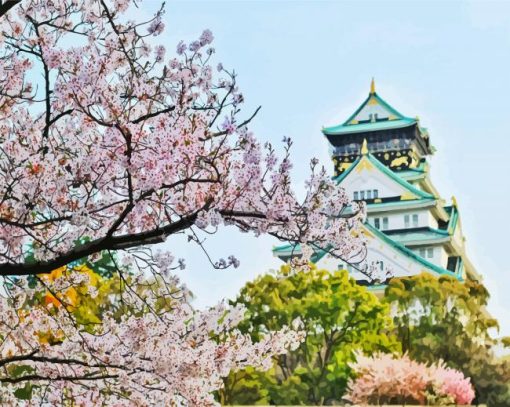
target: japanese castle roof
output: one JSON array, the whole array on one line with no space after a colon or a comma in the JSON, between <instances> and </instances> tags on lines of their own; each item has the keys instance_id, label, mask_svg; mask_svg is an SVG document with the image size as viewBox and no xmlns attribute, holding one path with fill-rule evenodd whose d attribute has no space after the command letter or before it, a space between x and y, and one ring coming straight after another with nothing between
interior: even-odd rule
<instances>
[{"instance_id":1,"label":"japanese castle roof","mask_svg":"<svg viewBox=\"0 0 510 407\"><path fill-rule=\"evenodd\" d=\"M441 275L448 275L461 279L462 277L442 267L436 265L423 258L406 247L402 244L394 240L381 231L372 226L368 223L365 223L364 226L377 237L392 246L406 256L413 259L424 266L432 270Z\"/></svg>"},{"instance_id":2,"label":"japanese castle roof","mask_svg":"<svg viewBox=\"0 0 510 407\"><path fill-rule=\"evenodd\" d=\"M356 167L363 165L365 160L366 160L382 173L396 182L407 190L412 196L410 199L418 198L419 199L436 199L433 195L417 188L402 178L382 163L374 156L368 152L366 138L363 144L361 153L348 169L334 179L337 183L341 183Z\"/></svg>"},{"instance_id":3,"label":"japanese castle roof","mask_svg":"<svg viewBox=\"0 0 510 407\"><path fill-rule=\"evenodd\" d=\"M417 245L441 243L450 240L450 235L447 230L437 229L429 227L421 227L419 228L392 230L385 231L385 234L389 235L393 239L404 245L411 245L415 244Z\"/></svg>"},{"instance_id":4,"label":"japanese castle roof","mask_svg":"<svg viewBox=\"0 0 510 407\"><path fill-rule=\"evenodd\" d=\"M405 256L417 262L428 269L440 275L447 275L455 277L459 280L463 278L458 273L454 273L442 267L436 265L423 258L397 241L388 236L384 233L371 225L368 222L363 224L367 231L375 236L375 237L389 245ZM273 248L274 255L281 257L286 257L299 256L301 253L301 249L299 244L289 244ZM317 249L311 258L312 263L316 263L329 253L329 249L324 250L322 249Z\"/></svg>"},{"instance_id":5,"label":"japanese castle roof","mask_svg":"<svg viewBox=\"0 0 510 407\"><path fill-rule=\"evenodd\" d=\"M393 129L408 127L418 123L418 119L410 118L403 115L386 102L376 93L374 80L372 78L371 89L369 95L357 110L343 123L335 126L327 127L322 129L323 134L330 136L366 132L382 130Z\"/></svg>"},{"instance_id":6,"label":"japanese castle roof","mask_svg":"<svg viewBox=\"0 0 510 407\"><path fill-rule=\"evenodd\" d=\"M410 168L403 170L398 171L398 175L402 178L408 181L412 181L424 178L427 174L428 170L428 164L422 160L416 168Z\"/></svg>"},{"instance_id":7,"label":"japanese castle roof","mask_svg":"<svg viewBox=\"0 0 510 407\"><path fill-rule=\"evenodd\" d=\"M385 202L383 199L382 202L367 202L366 206L368 213L374 213L391 211L397 209L409 209L428 208L436 206L437 199L433 198L420 198L422 199L398 200L394 200Z\"/></svg>"},{"instance_id":8,"label":"japanese castle roof","mask_svg":"<svg viewBox=\"0 0 510 407\"><path fill-rule=\"evenodd\" d=\"M459 214L455 198L453 198L454 201L453 205L444 207L444 208L449 215L449 220L446 229L450 235L453 235L459 223Z\"/></svg>"}]
</instances>

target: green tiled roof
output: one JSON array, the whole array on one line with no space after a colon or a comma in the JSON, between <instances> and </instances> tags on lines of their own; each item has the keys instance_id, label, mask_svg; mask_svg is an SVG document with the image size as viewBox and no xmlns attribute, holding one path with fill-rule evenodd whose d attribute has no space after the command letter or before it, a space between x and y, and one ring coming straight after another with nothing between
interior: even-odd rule
<instances>
[{"instance_id":1,"label":"green tiled roof","mask_svg":"<svg viewBox=\"0 0 510 407\"><path fill-rule=\"evenodd\" d=\"M301 248L299 243L297 244L289 244L278 246L273 248L273 254L279 257L281 256L284 257L293 255L297 256L301 255ZM311 259L312 262L315 263L320 260L323 256L329 252L330 246L327 250L317 249L312 256Z\"/></svg>"},{"instance_id":2,"label":"green tiled roof","mask_svg":"<svg viewBox=\"0 0 510 407\"><path fill-rule=\"evenodd\" d=\"M403 115L386 102L375 92L371 92L364 102L360 106L344 123L334 126L323 128L322 132L326 135L338 135L381 130L407 127L416 124L417 120ZM387 116L373 121L369 121L365 120L361 121L355 119L366 109L370 109L371 106L378 106L378 112L385 114Z\"/></svg>"},{"instance_id":3,"label":"green tiled roof","mask_svg":"<svg viewBox=\"0 0 510 407\"><path fill-rule=\"evenodd\" d=\"M385 202L373 203L366 203L367 211L370 214L381 212L390 211L394 209L401 210L411 209L424 208L432 207L436 205L437 200L433 198L419 198L421 199L403 200L394 200ZM345 215L352 213L351 209L347 208L344 212Z\"/></svg>"},{"instance_id":4,"label":"green tiled roof","mask_svg":"<svg viewBox=\"0 0 510 407\"><path fill-rule=\"evenodd\" d=\"M403 230L394 233L390 231L386 231L386 234L391 237L391 239L395 240L402 244L406 245L412 242L431 242L438 241L438 243L445 240L449 238L449 233L444 230L427 227L426 228Z\"/></svg>"},{"instance_id":5,"label":"green tiled roof","mask_svg":"<svg viewBox=\"0 0 510 407\"><path fill-rule=\"evenodd\" d=\"M458 224L459 216L458 210L456 206L452 204L452 206L445 207L445 211L446 210L450 216L450 218L448 223L447 232L451 235L453 235Z\"/></svg>"},{"instance_id":6,"label":"green tiled roof","mask_svg":"<svg viewBox=\"0 0 510 407\"><path fill-rule=\"evenodd\" d=\"M410 206L414 206L419 203L424 204L418 207L426 207L435 205L436 199L434 198L422 198L424 199L405 200L384 202L378 203L371 203L367 204L367 210L370 212L376 211L378 209L395 208L404 207L400 209Z\"/></svg>"},{"instance_id":7,"label":"green tiled roof","mask_svg":"<svg viewBox=\"0 0 510 407\"><path fill-rule=\"evenodd\" d=\"M444 268L438 266L428 261L396 241L392 240L390 237L385 235L385 234L369 224L365 222L365 225L369 231L405 255L415 260L426 267L432 270L441 275L447 275L452 276L458 278L455 274L448 270Z\"/></svg>"},{"instance_id":8,"label":"green tiled roof","mask_svg":"<svg viewBox=\"0 0 510 407\"><path fill-rule=\"evenodd\" d=\"M418 167L414 168L410 168L403 170L398 171L398 176L406 180L414 180L419 179L425 176L427 172L427 166L425 162L421 162Z\"/></svg>"},{"instance_id":9,"label":"green tiled roof","mask_svg":"<svg viewBox=\"0 0 510 407\"><path fill-rule=\"evenodd\" d=\"M326 135L339 135L357 133L393 129L402 128L414 125L417 121L414 119L408 118L397 120L388 120L364 123L353 124L345 125L347 124L342 124L335 126L324 128L323 127L322 132Z\"/></svg>"}]
</instances>

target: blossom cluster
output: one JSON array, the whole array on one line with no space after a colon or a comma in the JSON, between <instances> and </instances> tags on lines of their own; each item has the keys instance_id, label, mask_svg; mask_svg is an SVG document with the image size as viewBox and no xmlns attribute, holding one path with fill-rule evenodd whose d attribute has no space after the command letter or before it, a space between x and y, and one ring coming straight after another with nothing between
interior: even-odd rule
<instances>
[{"instance_id":1,"label":"blossom cluster","mask_svg":"<svg viewBox=\"0 0 510 407\"><path fill-rule=\"evenodd\" d=\"M411 360L407 355L398 357L388 354L379 354L372 357L358 355L357 361L352 367L357 373L357 378L350 381L348 394L345 398L354 403L372 403L376 402L397 403L405 403L410 402L422 405L429 404L430 400L434 403L463 404L470 404L475 396L474 390L469 378L464 377L462 372L447 367L441 362L431 366Z\"/></svg>"},{"instance_id":2,"label":"blossom cluster","mask_svg":"<svg viewBox=\"0 0 510 407\"><path fill-rule=\"evenodd\" d=\"M34 292L27 288L22 280L18 280L15 288L10 289L11 299L0 298L0 334L4 339L0 345L0 363L7 368L0 375L0 398L3 404L18 404L17 391L32 382L30 402L34 405L61 405L65 399L77 406L106 405L142 406L147 405L179 405L199 406L216 405L212 393L223 385L222 379L231 371L250 366L265 370L272 365L272 357L298 345L301 340L301 334L289 328L268 334L258 342L253 342L248 335L242 334L234 328L244 318L244 309L240 307L229 308L224 303L203 312L194 311L185 300L172 300L172 308L164 313L138 312L144 304L153 304L167 294L168 284L159 286L159 290L145 290L143 285L132 289L144 294L143 298L135 296L123 298L131 310L119 318L107 314L94 331L82 331L68 314L68 308L51 303L22 307L28 295L33 296ZM59 280L67 274L59 273Z\"/></svg>"},{"instance_id":3,"label":"blossom cluster","mask_svg":"<svg viewBox=\"0 0 510 407\"><path fill-rule=\"evenodd\" d=\"M188 292L181 286L171 308L162 313L157 310L162 297L175 293L176 280L171 272L185 263L166 252L153 252L151 246L175 234L187 233L192 242L202 244L196 233L201 229L211 234L223 225L233 225L243 232L268 233L280 239L326 249L345 260L364 252L365 246L356 229L364 217L364 209L353 206L350 217L345 210L351 204L345 192L314 162L301 200L291 187L290 139L285 139L281 156L271 144L261 144L248 127L257 112L243 112L244 96L236 84L236 75L219 63L214 63L213 35L208 29L195 41L178 43L175 56L170 56L165 46L155 43L165 30L163 8L144 21L131 21L132 9L143 3L124 0L22 0L0 22L0 276L9 279L8 297L0 299L0 354L5 376L0 375L2 404L15 404L10 397L29 388L33 402L52 405L68 397L74 405L118 404L155 405L185 404L202 406L213 403L211 392L219 388L224 374L249 365L268 368L271 357L299 341L299 334L289 329L269 334L258 344L234 329L243 311L220 306L204 312L193 311L187 302ZM106 253L132 271L132 304L123 297L123 303L138 310L118 317L107 313L83 327L70 315L82 294L97 299L102 288L91 285L90 276L71 265L99 259ZM44 305L22 308L35 292L24 282L27 274L47 289ZM140 296L148 272L161 281L159 293ZM238 267L240 262L234 256L211 261L216 268Z\"/></svg>"},{"instance_id":4,"label":"blossom cluster","mask_svg":"<svg viewBox=\"0 0 510 407\"><path fill-rule=\"evenodd\" d=\"M62 0L58 1L28 0L22 2L0 22L0 226L0 275L19 275L47 272L80 258L105 250L123 250L161 242L171 235L195 228L212 231L223 225L235 225L243 232L268 233L286 241L314 244L346 260L365 251L363 239L353 232L364 217L362 208L356 208L349 218L344 210L350 203L345 193L313 160L303 199L299 199L291 186L290 139L286 138L281 158L270 144L261 144L248 128L252 112L241 118L244 98L236 83L236 76L221 65L216 70L211 63L213 34L207 29L196 41L179 43L175 57L168 57L164 46L153 42L165 29L163 9L146 21L129 21L127 12L140 3L116 0ZM217 267L237 265L237 261L220 261ZM86 248L76 249L76 241L88 241ZM33 258L31 268L25 262L27 257ZM153 263L167 265L161 258Z\"/></svg>"}]
</instances>

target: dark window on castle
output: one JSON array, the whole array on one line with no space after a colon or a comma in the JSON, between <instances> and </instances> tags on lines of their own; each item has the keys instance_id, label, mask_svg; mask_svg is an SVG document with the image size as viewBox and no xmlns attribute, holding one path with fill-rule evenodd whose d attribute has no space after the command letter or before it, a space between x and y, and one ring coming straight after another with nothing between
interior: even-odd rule
<instances>
[{"instance_id":1,"label":"dark window on castle","mask_svg":"<svg viewBox=\"0 0 510 407\"><path fill-rule=\"evenodd\" d=\"M418 227L418 214L413 214L412 217L413 227Z\"/></svg>"},{"instance_id":2,"label":"dark window on castle","mask_svg":"<svg viewBox=\"0 0 510 407\"><path fill-rule=\"evenodd\" d=\"M355 191L354 194L354 200L359 200L359 195L358 191Z\"/></svg>"},{"instance_id":3,"label":"dark window on castle","mask_svg":"<svg viewBox=\"0 0 510 407\"><path fill-rule=\"evenodd\" d=\"M378 198L378 191L379 190L375 189L373 191L373 198L376 199Z\"/></svg>"},{"instance_id":4,"label":"dark window on castle","mask_svg":"<svg viewBox=\"0 0 510 407\"><path fill-rule=\"evenodd\" d=\"M455 272L456 267L457 265L458 257L456 257L450 256L449 258L448 256L447 269L453 272Z\"/></svg>"}]
</instances>

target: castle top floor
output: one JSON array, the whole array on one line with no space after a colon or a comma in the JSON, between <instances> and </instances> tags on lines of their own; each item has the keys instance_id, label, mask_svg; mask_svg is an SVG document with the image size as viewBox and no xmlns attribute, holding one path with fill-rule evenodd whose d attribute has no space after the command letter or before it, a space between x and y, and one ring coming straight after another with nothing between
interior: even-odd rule
<instances>
[{"instance_id":1,"label":"castle top floor","mask_svg":"<svg viewBox=\"0 0 510 407\"><path fill-rule=\"evenodd\" d=\"M403 115L382 99L375 90L375 84L373 79L372 81L369 95L359 107L346 121L339 125L323 128L322 132L330 143L335 170L335 175L339 175L349 167L361 153L363 141L367 140L369 150L377 159L395 171L417 168L427 155L432 154L434 150L430 144L429 135L426 129L420 126L419 118L411 118Z\"/></svg>"}]
</instances>

